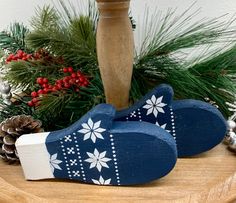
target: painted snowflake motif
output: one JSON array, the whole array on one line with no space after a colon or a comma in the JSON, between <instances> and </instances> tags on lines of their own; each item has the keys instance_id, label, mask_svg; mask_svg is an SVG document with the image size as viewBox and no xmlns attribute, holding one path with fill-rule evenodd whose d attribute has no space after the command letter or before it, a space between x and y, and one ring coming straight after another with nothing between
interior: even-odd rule
<instances>
[{"instance_id":1,"label":"painted snowflake motif","mask_svg":"<svg viewBox=\"0 0 236 203\"><path fill-rule=\"evenodd\" d=\"M90 139L95 143L97 138L101 139L105 139L104 138L101 133L105 131L106 131L106 129L100 128L101 121L99 121L95 123L93 122L91 118L90 117L87 123L83 123L82 125L83 129L82 129L77 132L84 134L84 139L82 140L86 140Z\"/></svg>"},{"instance_id":2,"label":"painted snowflake motif","mask_svg":"<svg viewBox=\"0 0 236 203\"><path fill-rule=\"evenodd\" d=\"M133 117L136 117L136 112L134 110L130 115L131 119Z\"/></svg>"},{"instance_id":3,"label":"painted snowflake motif","mask_svg":"<svg viewBox=\"0 0 236 203\"><path fill-rule=\"evenodd\" d=\"M163 96L162 96L158 98L154 97L156 96L154 95L150 98L152 99L148 99L146 102L146 105L142 107L145 109L147 109L147 113L146 115L152 114L153 113L156 118L159 112L161 113L165 113L163 109L163 107L167 105L168 104L162 103Z\"/></svg>"},{"instance_id":4,"label":"painted snowflake motif","mask_svg":"<svg viewBox=\"0 0 236 203\"><path fill-rule=\"evenodd\" d=\"M156 125L160 127L168 132L169 132L171 131L166 129L167 123L162 125L161 125L157 122L156 121Z\"/></svg>"},{"instance_id":5,"label":"painted snowflake motif","mask_svg":"<svg viewBox=\"0 0 236 203\"><path fill-rule=\"evenodd\" d=\"M54 173L54 171L55 169L62 170L60 166L59 165L61 162L62 164L62 161L57 159L57 154L58 153L54 154L50 157L50 161L48 162L50 162L50 166L53 173Z\"/></svg>"},{"instance_id":6,"label":"painted snowflake motif","mask_svg":"<svg viewBox=\"0 0 236 203\"><path fill-rule=\"evenodd\" d=\"M89 158L85 160L86 162L90 163L90 169L95 167L97 168L100 173L102 169L102 167L109 168L109 167L106 162L110 161L112 159L105 157L106 155L106 151L105 151L101 153L100 154L96 148L95 149L93 154L89 152L87 152L87 156L88 154Z\"/></svg>"},{"instance_id":7,"label":"painted snowflake motif","mask_svg":"<svg viewBox=\"0 0 236 203\"><path fill-rule=\"evenodd\" d=\"M93 183L99 185L109 185L111 181L111 179L103 180L105 179L101 176L100 175L99 180L92 179Z\"/></svg>"}]
</instances>

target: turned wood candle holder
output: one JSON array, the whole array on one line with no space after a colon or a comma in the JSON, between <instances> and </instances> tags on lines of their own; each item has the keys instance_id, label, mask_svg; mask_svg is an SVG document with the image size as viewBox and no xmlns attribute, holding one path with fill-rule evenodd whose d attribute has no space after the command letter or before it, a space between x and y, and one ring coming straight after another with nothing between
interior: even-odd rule
<instances>
[{"instance_id":1,"label":"turned wood candle holder","mask_svg":"<svg viewBox=\"0 0 236 203\"><path fill-rule=\"evenodd\" d=\"M134 43L131 23L128 14L130 0L97 0L100 14L97 31L97 51L99 66L104 87L106 99L106 102L115 106L119 110L127 107L129 103L129 94L131 83L132 73L133 67L134 47Z\"/></svg>"}]
</instances>

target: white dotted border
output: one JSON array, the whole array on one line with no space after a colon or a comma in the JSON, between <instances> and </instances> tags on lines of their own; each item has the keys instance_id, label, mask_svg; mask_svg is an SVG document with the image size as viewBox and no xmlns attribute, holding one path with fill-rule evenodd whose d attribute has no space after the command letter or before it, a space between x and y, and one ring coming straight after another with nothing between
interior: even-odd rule
<instances>
[{"instance_id":1,"label":"white dotted border","mask_svg":"<svg viewBox=\"0 0 236 203\"><path fill-rule=\"evenodd\" d=\"M142 122L142 119L140 109L137 109L138 113L138 117L140 122Z\"/></svg>"},{"instance_id":2,"label":"white dotted border","mask_svg":"<svg viewBox=\"0 0 236 203\"><path fill-rule=\"evenodd\" d=\"M64 157L66 165L67 172L70 179L72 179L71 173L68 162L68 158L66 152L63 140L65 139L60 138L61 147L62 149L62 153ZM69 135L65 136L64 138L68 136Z\"/></svg>"},{"instance_id":3,"label":"white dotted border","mask_svg":"<svg viewBox=\"0 0 236 203\"><path fill-rule=\"evenodd\" d=\"M82 158L80 153L79 144L78 146L77 136L74 136L75 142L76 146L75 144L76 148L76 152L78 156L79 163L82 176L84 181L86 181L86 175L85 177L84 167L82 162ZM76 135L74 132L73 135Z\"/></svg>"},{"instance_id":4,"label":"white dotted border","mask_svg":"<svg viewBox=\"0 0 236 203\"><path fill-rule=\"evenodd\" d=\"M120 185L120 176L118 166L116 153L116 149L113 136L114 135L110 134L110 138L111 146L113 157L114 164L116 177L117 181L117 184Z\"/></svg>"},{"instance_id":5,"label":"white dotted border","mask_svg":"<svg viewBox=\"0 0 236 203\"><path fill-rule=\"evenodd\" d=\"M175 122L173 110L174 109L170 108L171 121L172 129L172 135L176 141L176 133Z\"/></svg>"}]
</instances>

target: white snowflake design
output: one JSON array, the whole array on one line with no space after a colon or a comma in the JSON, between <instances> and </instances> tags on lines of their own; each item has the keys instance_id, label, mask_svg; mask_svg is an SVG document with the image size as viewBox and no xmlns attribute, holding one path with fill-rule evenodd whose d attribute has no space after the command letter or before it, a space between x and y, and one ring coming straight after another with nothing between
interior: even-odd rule
<instances>
[{"instance_id":1,"label":"white snowflake design","mask_svg":"<svg viewBox=\"0 0 236 203\"><path fill-rule=\"evenodd\" d=\"M84 141L90 139L95 143L97 138L101 139L105 139L104 138L101 133L107 130L103 128L100 128L101 121L99 121L95 123L93 122L91 118L90 117L87 123L83 123L82 125L83 129L82 129L77 132L84 134Z\"/></svg>"},{"instance_id":2,"label":"white snowflake design","mask_svg":"<svg viewBox=\"0 0 236 203\"><path fill-rule=\"evenodd\" d=\"M50 161L49 161L52 172L53 172L53 174L55 169L62 170L60 166L59 165L61 162L62 164L62 161L57 159L57 154L58 153L54 154L50 157Z\"/></svg>"},{"instance_id":3,"label":"white snowflake design","mask_svg":"<svg viewBox=\"0 0 236 203\"><path fill-rule=\"evenodd\" d=\"M131 119L133 117L136 117L136 112L134 110L130 115Z\"/></svg>"},{"instance_id":4,"label":"white snowflake design","mask_svg":"<svg viewBox=\"0 0 236 203\"><path fill-rule=\"evenodd\" d=\"M85 160L86 162L90 163L90 169L95 167L97 168L100 173L102 169L102 167L109 168L109 167L106 162L110 161L112 159L105 157L106 155L106 151L105 151L101 153L100 154L96 148L95 149L93 154L89 152L87 152L87 156L88 154L89 158Z\"/></svg>"},{"instance_id":5,"label":"white snowflake design","mask_svg":"<svg viewBox=\"0 0 236 203\"><path fill-rule=\"evenodd\" d=\"M111 179L103 180L105 179L101 176L100 175L99 180L92 179L92 180L94 184L103 185L109 185L111 181Z\"/></svg>"},{"instance_id":6,"label":"white snowflake design","mask_svg":"<svg viewBox=\"0 0 236 203\"><path fill-rule=\"evenodd\" d=\"M167 105L168 104L162 103L163 96L162 96L158 98L154 97L156 96L154 95L150 98L152 99L148 99L146 102L146 105L142 107L145 109L147 109L147 113L146 115L152 114L153 113L156 118L159 112L161 113L165 113L163 109L163 107Z\"/></svg>"},{"instance_id":7,"label":"white snowflake design","mask_svg":"<svg viewBox=\"0 0 236 203\"><path fill-rule=\"evenodd\" d=\"M156 125L160 127L168 132L169 132L171 131L166 129L167 123L166 123L162 125L161 125L157 122L156 121Z\"/></svg>"}]
</instances>

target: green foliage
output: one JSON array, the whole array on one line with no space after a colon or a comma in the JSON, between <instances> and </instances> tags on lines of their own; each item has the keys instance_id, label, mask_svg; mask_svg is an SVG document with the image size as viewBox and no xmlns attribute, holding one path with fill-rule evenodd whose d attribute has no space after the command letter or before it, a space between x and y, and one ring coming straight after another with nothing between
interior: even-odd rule
<instances>
[{"instance_id":1,"label":"green foliage","mask_svg":"<svg viewBox=\"0 0 236 203\"><path fill-rule=\"evenodd\" d=\"M104 93L99 74L95 74L90 82L89 86L81 89L79 93L76 93L72 91L66 92L68 93L62 92L54 92L56 93L46 95L41 98L40 104L35 110L37 115L39 119L44 121L44 128L49 131L63 128L76 121L87 112L92 108L98 104L104 103Z\"/></svg>"},{"instance_id":2,"label":"green foliage","mask_svg":"<svg viewBox=\"0 0 236 203\"><path fill-rule=\"evenodd\" d=\"M0 109L1 107L0 116L0 122L4 121L7 118L9 118L13 116L25 114L26 115L30 115L35 116L34 114L34 110L27 105L27 101L28 99L27 97L23 97L18 95L14 95L13 97L14 103L13 105L9 105L5 104L2 98L0 100Z\"/></svg>"},{"instance_id":3,"label":"green foliage","mask_svg":"<svg viewBox=\"0 0 236 203\"><path fill-rule=\"evenodd\" d=\"M12 62L8 64L8 71L4 78L6 80L16 88L20 88L23 90L34 90L35 86L36 80L39 77L46 77L54 81L54 80L62 75L60 69L63 66L56 64L52 63L44 64L46 63L42 60L37 60L25 61L21 60L21 61Z\"/></svg>"},{"instance_id":4,"label":"green foliage","mask_svg":"<svg viewBox=\"0 0 236 203\"><path fill-rule=\"evenodd\" d=\"M25 41L26 36L29 32L28 28L26 27L22 24L18 23L15 23L10 26L9 31L6 31L0 32L0 47L1 49L5 49L12 53L14 53L18 50L20 49L22 50L29 51L28 47L26 46Z\"/></svg>"},{"instance_id":5,"label":"green foliage","mask_svg":"<svg viewBox=\"0 0 236 203\"><path fill-rule=\"evenodd\" d=\"M159 12L154 16L148 25L148 15L144 22L144 33L143 42L136 58L136 62L134 71L134 75L142 75L145 80L145 90L150 89L162 82L170 84L174 90L176 99L183 99L190 98L202 100L207 97L216 102L225 116L229 116L230 112L225 104L226 101L231 102L235 101L236 88L235 81L232 76L235 75L236 66L235 47L231 47L235 44L235 31L230 26L234 19L228 22L220 23L218 18L211 20L202 20L190 24L194 19L198 11L188 14L193 9L190 7L181 16L173 17L176 12L169 10L163 18ZM210 49L204 52L199 48L203 49L217 45L220 46L221 51L217 50L211 53ZM144 85L142 80L136 80L136 88L140 88ZM222 49L225 41L232 46L227 46ZM190 54L198 56L195 58L188 57ZM202 52L202 55L198 54Z\"/></svg>"},{"instance_id":6,"label":"green foliage","mask_svg":"<svg viewBox=\"0 0 236 203\"><path fill-rule=\"evenodd\" d=\"M69 12L66 8L62 2L62 7L65 14L53 8L45 7L38 11L37 15L32 19L32 25L35 29L27 36L27 43L31 48L36 49L43 48L59 56L63 56L66 63L74 67L79 66L83 71L88 72L92 68L97 67L96 48L95 27L94 18L96 21L96 18L92 7L89 7L89 12L90 16L79 15L71 16ZM61 16L60 20L58 16Z\"/></svg>"}]
</instances>

